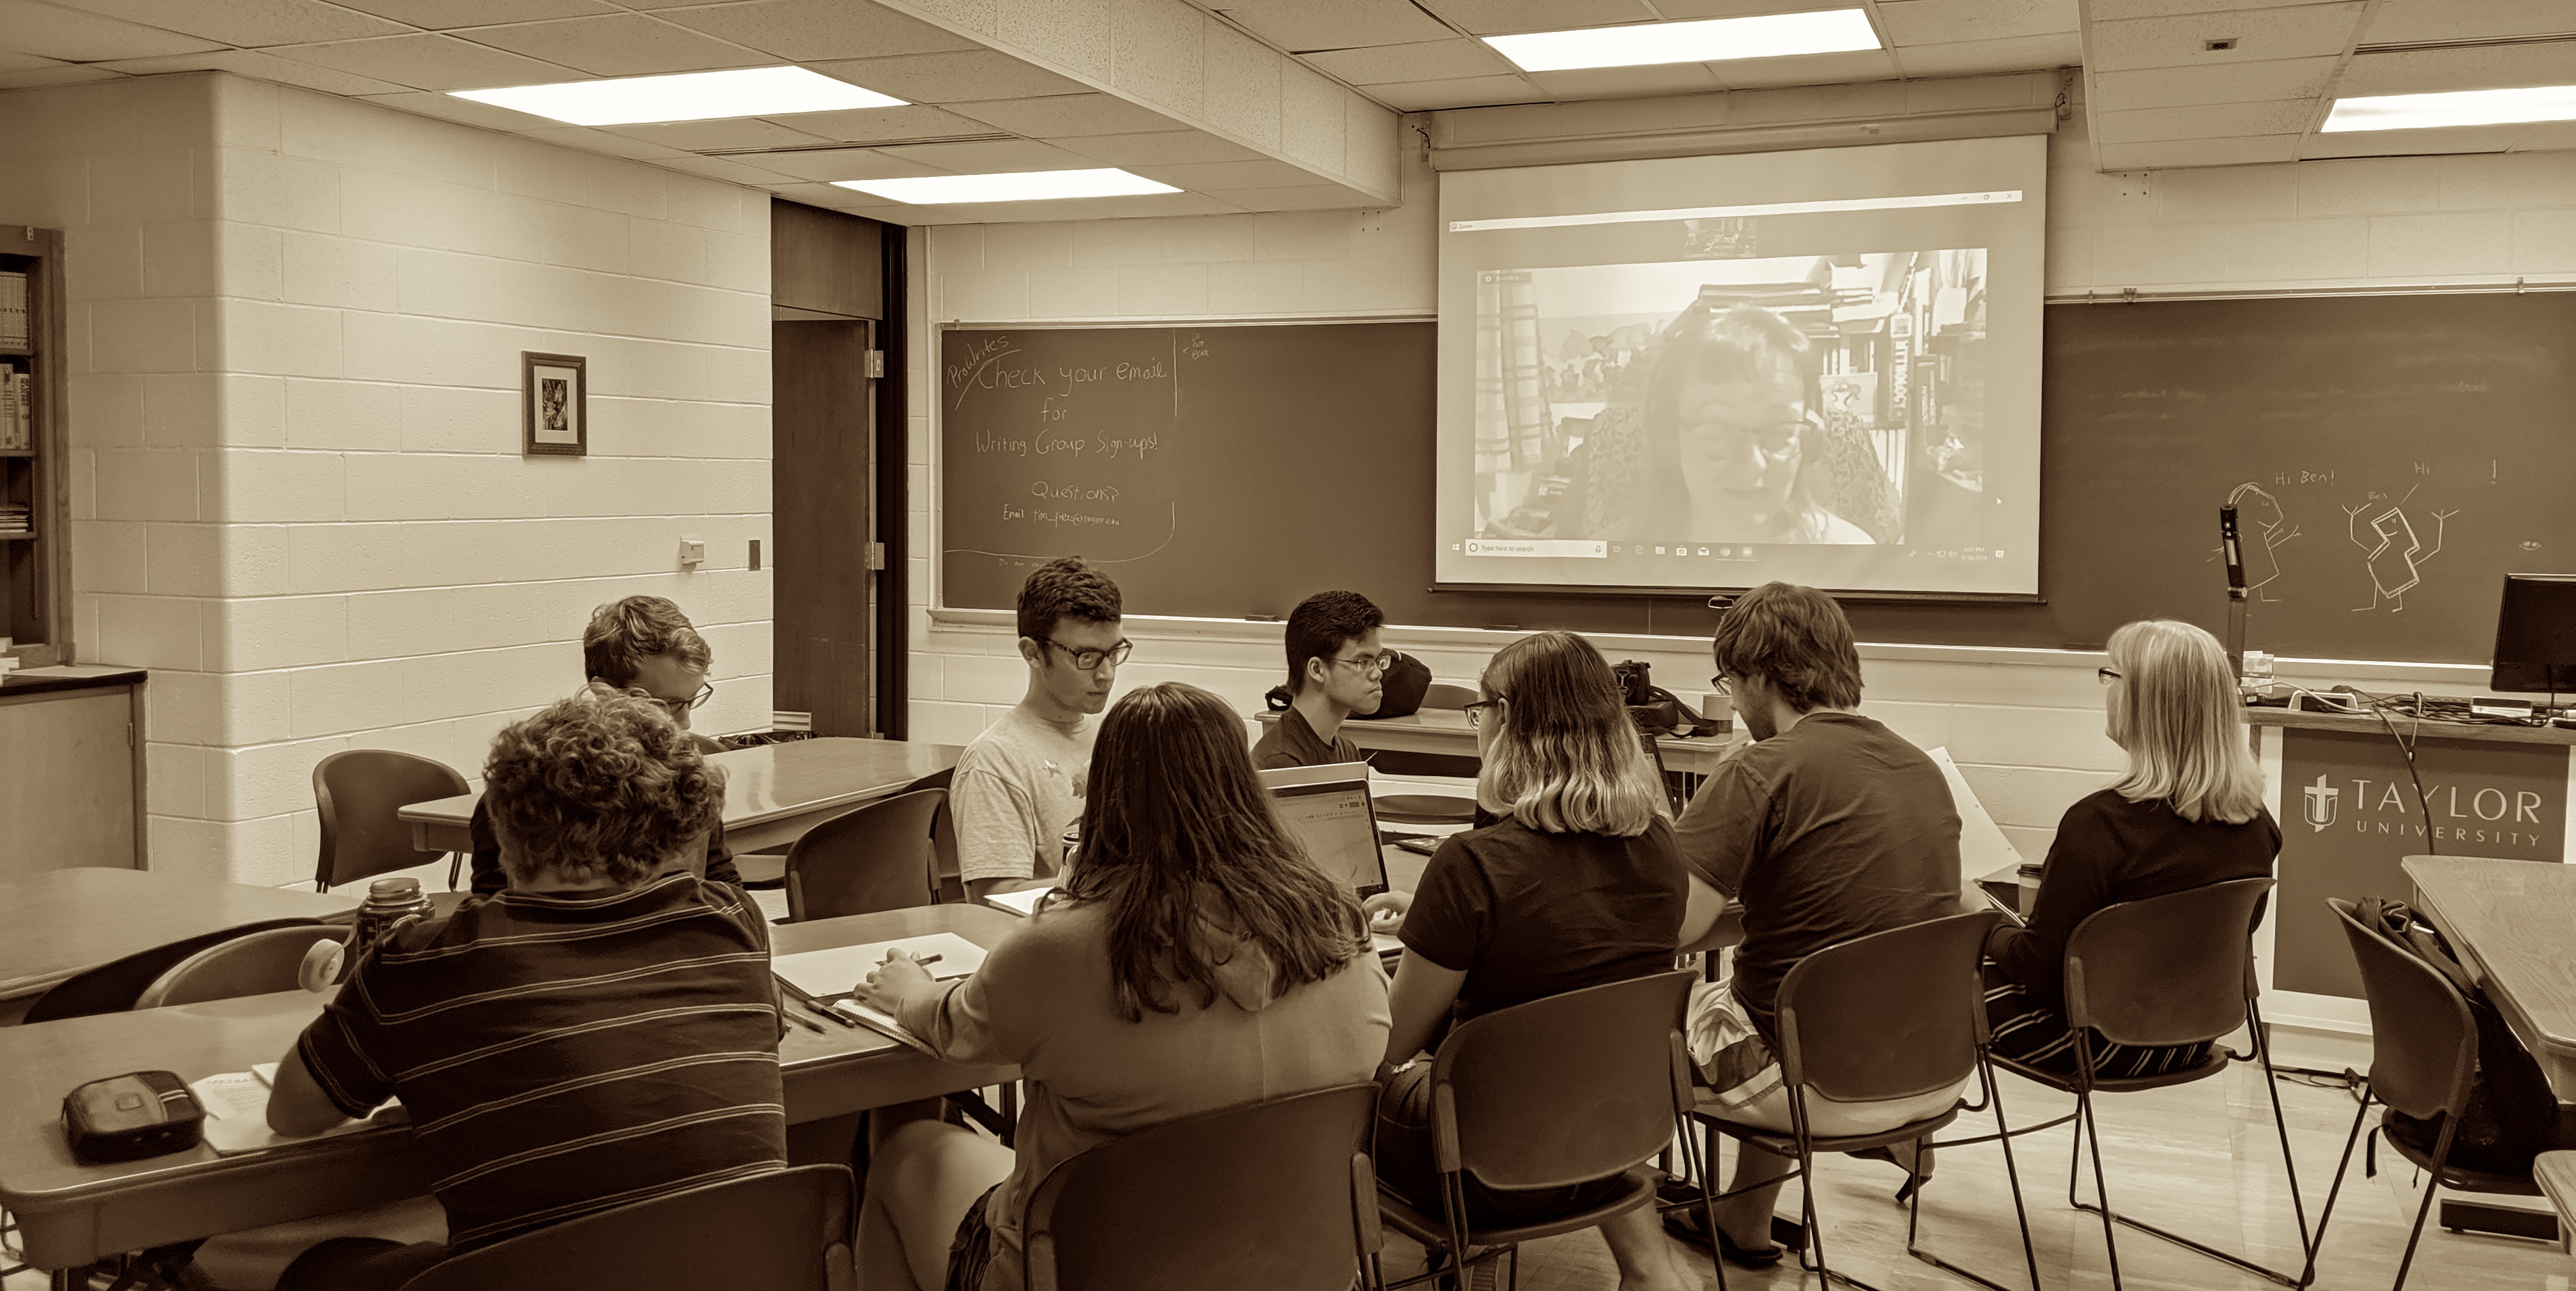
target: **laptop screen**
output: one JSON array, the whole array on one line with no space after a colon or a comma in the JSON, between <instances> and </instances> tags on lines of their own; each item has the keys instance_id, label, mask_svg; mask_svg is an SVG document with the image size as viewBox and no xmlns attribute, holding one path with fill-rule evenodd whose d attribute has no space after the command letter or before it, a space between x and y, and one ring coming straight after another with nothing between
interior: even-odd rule
<instances>
[{"instance_id":1,"label":"laptop screen","mask_svg":"<svg viewBox=\"0 0 2576 1291\"><path fill-rule=\"evenodd\" d=\"M1366 782L1356 779L1306 784L1275 784L1271 791L1282 822L1318 867L1362 897L1387 891L1388 881Z\"/></svg>"}]
</instances>

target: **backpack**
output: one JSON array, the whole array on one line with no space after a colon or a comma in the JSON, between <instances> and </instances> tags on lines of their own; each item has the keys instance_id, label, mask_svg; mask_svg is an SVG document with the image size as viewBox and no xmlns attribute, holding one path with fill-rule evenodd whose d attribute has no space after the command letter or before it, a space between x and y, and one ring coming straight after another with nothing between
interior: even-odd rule
<instances>
[{"instance_id":1,"label":"backpack","mask_svg":"<svg viewBox=\"0 0 2576 1291\"><path fill-rule=\"evenodd\" d=\"M2440 973L2464 994L2477 1030L2477 1059L2469 1095L2459 1115L2447 1166L2522 1179L2530 1177L2535 1156L2554 1141L2557 1101L2539 1064L2513 1034L2495 1006L2475 984L2439 931L2401 902L2372 897L2357 904L2356 919ZM2439 1143L2440 1121L2414 1118L2390 1108L2381 1131L2429 1161ZM2365 1167L2375 1176L2375 1159Z\"/></svg>"}]
</instances>

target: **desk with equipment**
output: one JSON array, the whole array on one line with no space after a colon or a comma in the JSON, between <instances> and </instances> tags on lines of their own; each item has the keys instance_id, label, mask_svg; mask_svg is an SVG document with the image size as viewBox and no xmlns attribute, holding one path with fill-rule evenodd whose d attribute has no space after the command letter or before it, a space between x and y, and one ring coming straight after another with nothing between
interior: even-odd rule
<instances>
[{"instance_id":1,"label":"desk with equipment","mask_svg":"<svg viewBox=\"0 0 2576 1291\"><path fill-rule=\"evenodd\" d=\"M301 991L0 1028L0 1201L18 1221L26 1260L39 1268L73 1268L125 1251L382 1203L427 1192L405 1125L386 1125L225 1157L203 1144L166 1156L113 1164L84 1163L70 1154L60 1114L63 1095L84 1082L131 1071L167 1069L190 1081L275 1061L322 1008L322 996ZM1016 1068L957 1068L866 1028L790 1026L779 1044L789 1121L799 1123L1017 1079ZM778 955L948 932L990 948L1016 925L1011 916L977 906L946 905L784 925L772 931Z\"/></svg>"}]
</instances>

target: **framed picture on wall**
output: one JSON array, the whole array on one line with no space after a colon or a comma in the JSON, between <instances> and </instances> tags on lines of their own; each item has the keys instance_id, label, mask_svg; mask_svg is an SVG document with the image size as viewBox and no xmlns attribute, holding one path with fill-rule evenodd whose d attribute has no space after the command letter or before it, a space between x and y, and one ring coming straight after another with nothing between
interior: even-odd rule
<instances>
[{"instance_id":1,"label":"framed picture on wall","mask_svg":"<svg viewBox=\"0 0 2576 1291\"><path fill-rule=\"evenodd\" d=\"M586 359L582 356L523 352L523 455L587 455Z\"/></svg>"}]
</instances>

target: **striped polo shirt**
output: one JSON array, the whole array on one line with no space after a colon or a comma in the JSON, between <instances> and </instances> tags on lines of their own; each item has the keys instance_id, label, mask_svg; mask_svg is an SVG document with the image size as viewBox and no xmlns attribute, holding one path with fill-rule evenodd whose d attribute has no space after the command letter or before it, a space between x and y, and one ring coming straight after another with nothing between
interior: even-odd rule
<instances>
[{"instance_id":1,"label":"striped polo shirt","mask_svg":"<svg viewBox=\"0 0 2576 1291\"><path fill-rule=\"evenodd\" d=\"M368 955L298 1043L303 1062L338 1109L357 1118L394 1096L407 1108L416 1145L448 1217L450 1246L467 1250L581 1215L679 1190L784 1168L785 1120L766 924L741 889L676 872L621 892L544 894L510 891L465 903L444 924L414 920Z\"/></svg>"}]
</instances>

